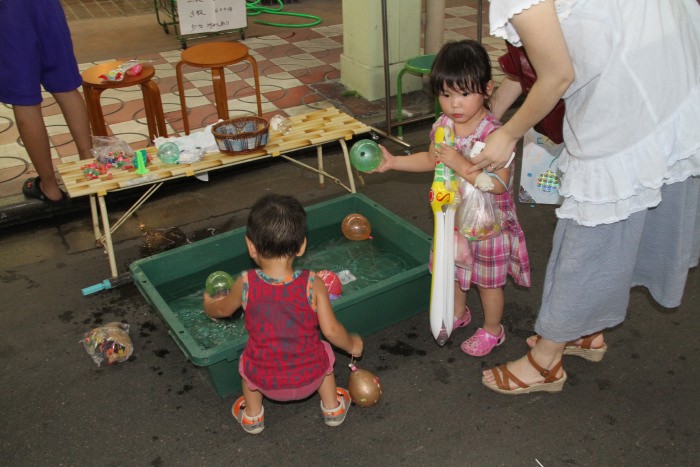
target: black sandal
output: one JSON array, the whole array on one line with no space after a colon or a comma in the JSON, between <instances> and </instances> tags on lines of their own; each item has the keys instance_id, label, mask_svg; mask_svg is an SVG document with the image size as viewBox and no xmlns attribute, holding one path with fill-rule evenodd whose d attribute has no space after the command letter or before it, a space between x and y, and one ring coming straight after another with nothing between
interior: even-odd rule
<instances>
[{"instance_id":1,"label":"black sandal","mask_svg":"<svg viewBox=\"0 0 700 467\"><path fill-rule=\"evenodd\" d=\"M67 194L61 189L62 199L54 201L47 197L41 190L40 185L41 181L39 176L36 177L30 178L25 181L22 187L22 192L26 197L40 200L50 205L63 205L69 201Z\"/></svg>"}]
</instances>

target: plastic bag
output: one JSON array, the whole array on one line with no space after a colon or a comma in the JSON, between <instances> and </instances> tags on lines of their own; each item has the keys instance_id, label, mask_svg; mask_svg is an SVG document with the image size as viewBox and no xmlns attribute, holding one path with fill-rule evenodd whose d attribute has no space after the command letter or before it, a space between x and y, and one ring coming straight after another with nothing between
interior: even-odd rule
<instances>
[{"instance_id":1,"label":"plastic bag","mask_svg":"<svg viewBox=\"0 0 700 467\"><path fill-rule=\"evenodd\" d=\"M462 184L461 194L462 200L457 209L456 219L459 232L469 240L474 241L484 240L498 235L502 232L503 218L503 213L494 204L491 194L486 194L469 183L466 182Z\"/></svg>"},{"instance_id":2,"label":"plastic bag","mask_svg":"<svg viewBox=\"0 0 700 467\"><path fill-rule=\"evenodd\" d=\"M117 165L120 159L125 159L132 160L134 155L134 151L127 142L113 136L93 136L93 143L92 154L98 162L105 164Z\"/></svg>"},{"instance_id":3,"label":"plastic bag","mask_svg":"<svg viewBox=\"0 0 700 467\"><path fill-rule=\"evenodd\" d=\"M133 345L129 336L129 325L124 323L112 322L94 329L86 333L81 341L84 347L94 362L99 366L105 361L109 365L127 360L131 355L133 351Z\"/></svg>"}]
</instances>

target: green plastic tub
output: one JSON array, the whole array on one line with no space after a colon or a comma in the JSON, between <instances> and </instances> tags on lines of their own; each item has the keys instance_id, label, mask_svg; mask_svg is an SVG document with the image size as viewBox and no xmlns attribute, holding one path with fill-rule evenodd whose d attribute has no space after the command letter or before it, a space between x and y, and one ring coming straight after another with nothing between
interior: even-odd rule
<instances>
[{"instance_id":1,"label":"green plastic tub","mask_svg":"<svg viewBox=\"0 0 700 467\"><path fill-rule=\"evenodd\" d=\"M429 308L430 282L428 266L431 237L362 194L351 194L308 207L308 245L306 254L296 262L298 266L316 270L327 269L337 273L345 282L341 297L332 302L335 314L348 330L365 336L401 321ZM244 240L245 231L243 227L134 262L130 266L135 283L149 304L156 309L178 347L192 363L206 369L217 394L223 396L241 393L238 362L247 340L240 312L229 319L216 322L206 317L201 310L201 296L207 276L213 271L224 270L233 275L254 266L248 255ZM358 242L347 241L342 234L341 223L345 216L352 213L360 213L370 221L372 238Z\"/></svg>"}]
</instances>

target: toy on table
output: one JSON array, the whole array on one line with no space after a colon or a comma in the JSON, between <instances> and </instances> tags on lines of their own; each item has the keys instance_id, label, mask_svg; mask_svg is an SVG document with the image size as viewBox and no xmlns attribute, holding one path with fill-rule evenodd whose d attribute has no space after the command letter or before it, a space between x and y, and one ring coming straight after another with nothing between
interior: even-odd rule
<instances>
[{"instance_id":1,"label":"toy on table","mask_svg":"<svg viewBox=\"0 0 700 467\"><path fill-rule=\"evenodd\" d=\"M358 213L353 213L346 216L341 223L342 234L349 240L354 241L359 241L371 238L371 227L368 219L364 216Z\"/></svg>"},{"instance_id":2,"label":"toy on table","mask_svg":"<svg viewBox=\"0 0 700 467\"><path fill-rule=\"evenodd\" d=\"M341 297L342 291L342 284L340 278L333 271L327 270L321 270L316 272L316 276L320 278L324 283L328 291L330 300L335 300Z\"/></svg>"},{"instance_id":3,"label":"toy on table","mask_svg":"<svg viewBox=\"0 0 700 467\"><path fill-rule=\"evenodd\" d=\"M150 172L146 167L148 160L148 156L145 150L140 150L135 153L134 159L136 163L137 168L136 173L141 175Z\"/></svg>"},{"instance_id":4,"label":"toy on table","mask_svg":"<svg viewBox=\"0 0 700 467\"><path fill-rule=\"evenodd\" d=\"M382 388L378 377L370 372L356 367L354 363L354 358L349 365L351 372L348 381L348 391L353 402L360 407L371 407L379 402L383 394Z\"/></svg>"},{"instance_id":5,"label":"toy on table","mask_svg":"<svg viewBox=\"0 0 700 467\"><path fill-rule=\"evenodd\" d=\"M131 76L137 75L141 73L143 69L143 65L141 61L137 60L129 60L118 65L117 68L111 70L99 76L99 78L105 81L121 81L124 79L124 75L127 74Z\"/></svg>"},{"instance_id":6,"label":"toy on table","mask_svg":"<svg viewBox=\"0 0 700 467\"><path fill-rule=\"evenodd\" d=\"M430 310L430 324L433 335L439 345L444 345L452 332L453 322L454 282L454 232L456 208L459 194L456 178L452 169L439 162L435 168L434 179L429 194L430 205L434 215L434 226ZM435 145L446 144L451 146L455 143L452 130L448 127L437 127L435 134ZM446 330L446 338L438 340L442 327Z\"/></svg>"},{"instance_id":7,"label":"toy on table","mask_svg":"<svg viewBox=\"0 0 700 467\"><path fill-rule=\"evenodd\" d=\"M273 130L285 134L292 130L292 125L291 120L281 115L274 115L270 120L269 126Z\"/></svg>"},{"instance_id":8,"label":"toy on table","mask_svg":"<svg viewBox=\"0 0 700 467\"><path fill-rule=\"evenodd\" d=\"M232 287L234 282L233 278L225 271L217 271L210 274L207 279L205 284L205 288L208 294L213 298L219 296L227 295Z\"/></svg>"},{"instance_id":9,"label":"toy on table","mask_svg":"<svg viewBox=\"0 0 700 467\"><path fill-rule=\"evenodd\" d=\"M349 154L351 165L360 172L370 172L378 167L381 163L383 158L381 149L375 141L368 139L363 139L354 144L351 149Z\"/></svg>"},{"instance_id":10,"label":"toy on table","mask_svg":"<svg viewBox=\"0 0 700 467\"><path fill-rule=\"evenodd\" d=\"M158 158L165 164L174 164L178 163L180 154L180 149L176 143L172 142L166 142L158 147Z\"/></svg>"},{"instance_id":11,"label":"toy on table","mask_svg":"<svg viewBox=\"0 0 700 467\"><path fill-rule=\"evenodd\" d=\"M109 365L127 360L131 355L133 351L133 345L129 336L129 325L124 323L112 322L94 329L86 333L81 341L86 350L94 362L99 366L104 362Z\"/></svg>"}]
</instances>

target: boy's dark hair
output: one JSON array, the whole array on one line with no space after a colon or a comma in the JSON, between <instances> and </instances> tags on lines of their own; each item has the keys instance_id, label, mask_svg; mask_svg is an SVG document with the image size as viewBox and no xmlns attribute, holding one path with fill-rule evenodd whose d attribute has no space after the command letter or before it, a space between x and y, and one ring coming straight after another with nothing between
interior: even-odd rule
<instances>
[{"instance_id":1,"label":"boy's dark hair","mask_svg":"<svg viewBox=\"0 0 700 467\"><path fill-rule=\"evenodd\" d=\"M304 243L307 227L306 223L307 217L302 205L294 197L275 194L267 194L256 201L252 208L247 222L246 235L261 256L267 258L278 258L294 256L298 253Z\"/></svg>"},{"instance_id":2,"label":"boy's dark hair","mask_svg":"<svg viewBox=\"0 0 700 467\"><path fill-rule=\"evenodd\" d=\"M490 59L484 47L476 41L467 39L465 40L448 42L444 44L434 60L430 75L430 88L435 96L441 95L444 88L449 88L486 95L487 84L492 78L492 73Z\"/></svg>"}]
</instances>

